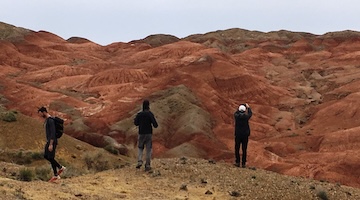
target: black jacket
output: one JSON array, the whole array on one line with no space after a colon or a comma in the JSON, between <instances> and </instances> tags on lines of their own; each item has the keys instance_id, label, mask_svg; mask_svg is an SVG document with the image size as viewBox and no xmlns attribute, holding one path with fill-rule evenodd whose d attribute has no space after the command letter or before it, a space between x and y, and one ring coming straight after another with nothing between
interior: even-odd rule
<instances>
[{"instance_id":1,"label":"black jacket","mask_svg":"<svg viewBox=\"0 0 360 200\"><path fill-rule=\"evenodd\" d=\"M249 120L251 118L252 114L251 108L247 108L248 112L247 110L248 113L245 112L241 112L237 110L234 114L235 122L235 136L238 137L247 137L250 135L250 131Z\"/></svg>"},{"instance_id":2,"label":"black jacket","mask_svg":"<svg viewBox=\"0 0 360 200\"><path fill-rule=\"evenodd\" d=\"M154 126L154 128L157 128L158 126L157 122L152 112L148 110L144 110L144 111L138 113L135 118L134 120L134 124L137 126L139 126L139 134L152 134L153 130L152 131L152 126Z\"/></svg>"},{"instance_id":3,"label":"black jacket","mask_svg":"<svg viewBox=\"0 0 360 200\"><path fill-rule=\"evenodd\" d=\"M49 143L51 139L52 140L54 141L54 144L57 144L57 141L56 132L54 119L50 117L48 117L45 121L45 125L46 137L47 143Z\"/></svg>"}]
</instances>

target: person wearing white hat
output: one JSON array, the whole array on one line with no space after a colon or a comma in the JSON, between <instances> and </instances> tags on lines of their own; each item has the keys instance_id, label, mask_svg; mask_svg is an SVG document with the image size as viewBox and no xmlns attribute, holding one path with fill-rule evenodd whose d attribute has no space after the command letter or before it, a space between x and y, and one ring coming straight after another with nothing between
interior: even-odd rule
<instances>
[{"instance_id":1,"label":"person wearing white hat","mask_svg":"<svg viewBox=\"0 0 360 200\"><path fill-rule=\"evenodd\" d=\"M235 122L235 166L240 167L240 146L242 146L242 167L244 168L246 167L247 155L247 151L248 139L250 135L250 131L249 120L250 119L252 115L252 111L249 105L247 103L245 104L241 104L238 109L234 114Z\"/></svg>"}]
</instances>

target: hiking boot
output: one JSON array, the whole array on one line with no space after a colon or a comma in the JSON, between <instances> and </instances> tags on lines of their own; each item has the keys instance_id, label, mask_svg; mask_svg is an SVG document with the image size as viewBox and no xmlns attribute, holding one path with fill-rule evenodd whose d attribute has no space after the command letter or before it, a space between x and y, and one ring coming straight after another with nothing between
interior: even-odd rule
<instances>
[{"instance_id":1,"label":"hiking boot","mask_svg":"<svg viewBox=\"0 0 360 200\"><path fill-rule=\"evenodd\" d=\"M239 167L240 167L240 163L234 163L234 166Z\"/></svg>"},{"instance_id":2,"label":"hiking boot","mask_svg":"<svg viewBox=\"0 0 360 200\"><path fill-rule=\"evenodd\" d=\"M242 165L242 168L246 168L246 164L244 162Z\"/></svg>"},{"instance_id":3,"label":"hiking boot","mask_svg":"<svg viewBox=\"0 0 360 200\"><path fill-rule=\"evenodd\" d=\"M63 166L59 169L58 174L58 175L62 174L66 169L66 168L67 167Z\"/></svg>"},{"instance_id":4,"label":"hiking boot","mask_svg":"<svg viewBox=\"0 0 360 200\"><path fill-rule=\"evenodd\" d=\"M53 182L62 178L58 175L57 176L53 176L49 181L49 182Z\"/></svg>"},{"instance_id":5,"label":"hiking boot","mask_svg":"<svg viewBox=\"0 0 360 200\"><path fill-rule=\"evenodd\" d=\"M136 166L136 169L140 169L142 165L143 164L138 163Z\"/></svg>"},{"instance_id":6,"label":"hiking boot","mask_svg":"<svg viewBox=\"0 0 360 200\"><path fill-rule=\"evenodd\" d=\"M151 170L151 167L150 166L146 166L145 168L145 172L147 172Z\"/></svg>"}]
</instances>

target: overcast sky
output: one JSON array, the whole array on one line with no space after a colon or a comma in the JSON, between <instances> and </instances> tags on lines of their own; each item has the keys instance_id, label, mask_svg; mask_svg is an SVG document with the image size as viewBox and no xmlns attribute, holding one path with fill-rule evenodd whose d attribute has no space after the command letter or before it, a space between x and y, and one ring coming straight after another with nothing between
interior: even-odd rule
<instances>
[{"instance_id":1,"label":"overcast sky","mask_svg":"<svg viewBox=\"0 0 360 200\"><path fill-rule=\"evenodd\" d=\"M43 30L54 33L65 39L75 36L86 38L101 45L105 45L115 42L127 42L137 39L141 39L149 35L161 33L174 35L181 38L188 35L232 28L240 28L265 32L281 30L308 32L316 34L323 34L327 32L346 30L360 31L360 0L355 0L0 0L0 21L17 26L26 28L36 31Z\"/></svg>"}]
</instances>

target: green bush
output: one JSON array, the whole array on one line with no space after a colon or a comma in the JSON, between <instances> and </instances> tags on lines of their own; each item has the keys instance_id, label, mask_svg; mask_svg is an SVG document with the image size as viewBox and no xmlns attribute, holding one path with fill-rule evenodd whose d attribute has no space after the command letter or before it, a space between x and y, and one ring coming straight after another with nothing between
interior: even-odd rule
<instances>
[{"instance_id":1,"label":"green bush","mask_svg":"<svg viewBox=\"0 0 360 200\"><path fill-rule=\"evenodd\" d=\"M2 120L8 122L12 122L17 121L15 113L11 111L7 111L9 112L5 112L2 117Z\"/></svg>"},{"instance_id":2,"label":"green bush","mask_svg":"<svg viewBox=\"0 0 360 200\"><path fill-rule=\"evenodd\" d=\"M22 181L32 181L34 178L34 174L32 170L25 168L26 169L21 169L19 175L19 179Z\"/></svg>"}]
</instances>

